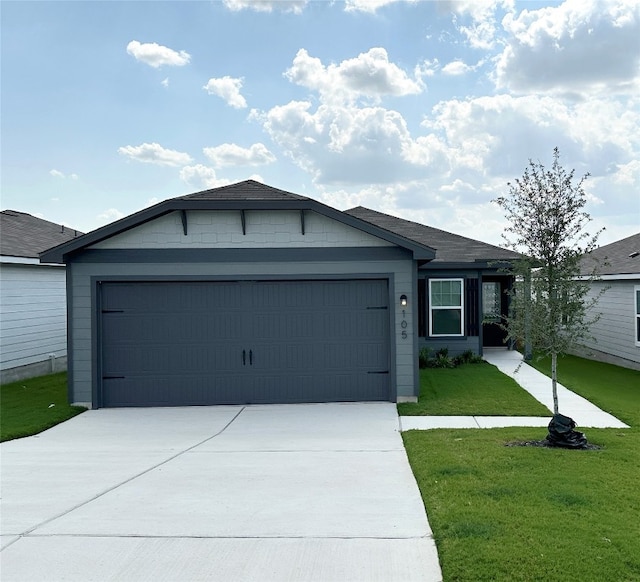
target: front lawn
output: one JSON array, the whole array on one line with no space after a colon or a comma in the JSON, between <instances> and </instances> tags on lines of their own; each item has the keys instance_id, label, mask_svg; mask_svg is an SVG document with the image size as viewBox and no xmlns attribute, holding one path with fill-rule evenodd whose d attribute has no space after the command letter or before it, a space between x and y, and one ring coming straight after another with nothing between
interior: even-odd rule
<instances>
[{"instance_id":1,"label":"front lawn","mask_svg":"<svg viewBox=\"0 0 640 582\"><path fill-rule=\"evenodd\" d=\"M420 395L417 403L398 403L398 411L400 415L438 415L507 416L551 416L551 412L517 384L515 380L499 371L495 366L487 363L463 364L453 369L443 368L428 368L420 370Z\"/></svg>"},{"instance_id":2,"label":"front lawn","mask_svg":"<svg viewBox=\"0 0 640 582\"><path fill-rule=\"evenodd\" d=\"M67 376L66 372L59 373L20 381L0 386L0 441L4 441L31 435L39 433L84 411L84 407L70 406L67 402Z\"/></svg>"},{"instance_id":3,"label":"front lawn","mask_svg":"<svg viewBox=\"0 0 640 582\"><path fill-rule=\"evenodd\" d=\"M563 358L558 367L560 382L596 403L630 425L631 429L584 429L589 442L601 446L602 450L588 451L504 446L508 442L544 439L547 429L525 428L411 431L403 433L408 456L422 494L437 545L445 581L522 580L559 580L567 578L587 582L640 580L640 409L640 372L574 358ZM545 373L545 362L537 362Z\"/></svg>"}]
</instances>

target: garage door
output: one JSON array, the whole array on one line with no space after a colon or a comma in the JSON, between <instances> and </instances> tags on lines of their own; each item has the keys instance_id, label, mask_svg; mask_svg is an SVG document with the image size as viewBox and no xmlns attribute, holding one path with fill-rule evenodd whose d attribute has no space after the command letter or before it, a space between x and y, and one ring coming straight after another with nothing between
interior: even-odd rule
<instances>
[{"instance_id":1,"label":"garage door","mask_svg":"<svg viewBox=\"0 0 640 582\"><path fill-rule=\"evenodd\" d=\"M101 288L101 366L100 406L169 406L223 404L390 400L388 284L386 280L314 281L102 283Z\"/></svg>"}]
</instances>

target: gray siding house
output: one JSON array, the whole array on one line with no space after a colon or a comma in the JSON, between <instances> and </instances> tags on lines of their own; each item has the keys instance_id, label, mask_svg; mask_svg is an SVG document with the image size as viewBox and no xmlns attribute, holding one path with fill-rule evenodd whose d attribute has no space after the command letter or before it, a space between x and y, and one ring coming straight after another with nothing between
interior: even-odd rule
<instances>
[{"instance_id":1,"label":"gray siding house","mask_svg":"<svg viewBox=\"0 0 640 582\"><path fill-rule=\"evenodd\" d=\"M586 342L582 349L578 351L579 355L635 369L640 369L640 233L598 248L582 261L582 274L587 275L593 268L595 258L601 265L598 269L600 280L593 282L590 297L596 296L603 289L607 289L594 309L600 314L600 319L590 329L593 339Z\"/></svg>"},{"instance_id":2,"label":"gray siding house","mask_svg":"<svg viewBox=\"0 0 640 582\"><path fill-rule=\"evenodd\" d=\"M502 291L509 281L498 273L493 262L517 257L509 251L359 207L344 213L314 200L250 180L165 201L43 253L41 261L67 263L69 327L69 401L95 407L155 406L381 400L396 401L416 399L419 390L417 353L420 345L448 346L455 352L471 349L476 352L503 341L490 322L482 324L483 310L488 321L506 308Z\"/></svg>"},{"instance_id":3,"label":"gray siding house","mask_svg":"<svg viewBox=\"0 0 640 582\"><path fill-rule=\"evenodd\" d=\"M42 264L39 260L39 253L55 245L73 240L79 232L16 210L5 210L0 213L0 382L5 383L66 369L67 342L66 337L66 281L64 264Z\"/></svg>"}]
</instances>

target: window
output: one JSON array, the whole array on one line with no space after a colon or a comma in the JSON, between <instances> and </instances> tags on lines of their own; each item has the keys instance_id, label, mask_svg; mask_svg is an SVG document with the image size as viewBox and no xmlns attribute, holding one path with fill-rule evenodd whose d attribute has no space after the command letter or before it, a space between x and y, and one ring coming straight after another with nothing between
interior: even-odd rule
<instances>
[{"instance_id":1,"label":"window","mask_svg":"<svg viewBox=\"0 0 640 582\"><path fill-rule=\"evenodd\" d=\"M499 322L501 318L501 306L500 283L496 282L483 282L482 289L483 323Z\"/></svg>"},{"instance_id":2,"label":"window","mask_svg":"<svg viewBox=\"0 0 640 582\"><path fill-rule=\"evenodd\" d=\"M635 323L636 333L635 342L637 346L640 346L640 286L634 286L635 296Z\"/></svg>"},{"instance_id":3,"label":"window","mask_svg":"<svg viewBox=\"0 0 640 582\"><path fill-rule=\"evenodd\" d=\"M429 308L430 312L429 325L429 336L463 336L464 311L463 304L463 279L430 279L429 284Z\"/></svg>"}]
</instances>

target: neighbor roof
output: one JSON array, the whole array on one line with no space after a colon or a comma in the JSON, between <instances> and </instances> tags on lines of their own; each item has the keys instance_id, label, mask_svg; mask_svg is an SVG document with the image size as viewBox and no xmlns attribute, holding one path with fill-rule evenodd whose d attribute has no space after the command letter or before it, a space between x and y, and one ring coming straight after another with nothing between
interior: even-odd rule
<instances>
[{"instance_id":1,"label":"neighbor roof","mask_svg":"<svg viewBox=\"0 0 640 582\"><path fill-rule=\"evenodd\" d=\"M597 272L602 275L640 274L640 232L628 237L598 248L591 252L583 259L581 267L581 274L586 275L594 268L596 259L600 264L597 268Z\"/></svg>"},{"instance_id":2,"label":"neighbor roof","mask_svg":"<svg viewBox=\"0 0 640 582\"><path fill-rule=\"evenodd\" d=\"M72 240L83 233L55 223L38 218L26 213L13 210L5 210L0 213L0 255L27 258L38 258L40 253L52 247Z\"/></svg>"},{"instance_id":3,"label":"neighbor roof","mask_svg":"<svg viewBox=\"0 0 640 582\"><path fill-rule=\"evenodd\" d=\"M427 266L434 266L439 263L484 262L516 259L520 257L518 253L493 245L399 218L360 206L344 212L376 225L386 230L436 249L436 258Z\"/></svg>"}]
</instances>

